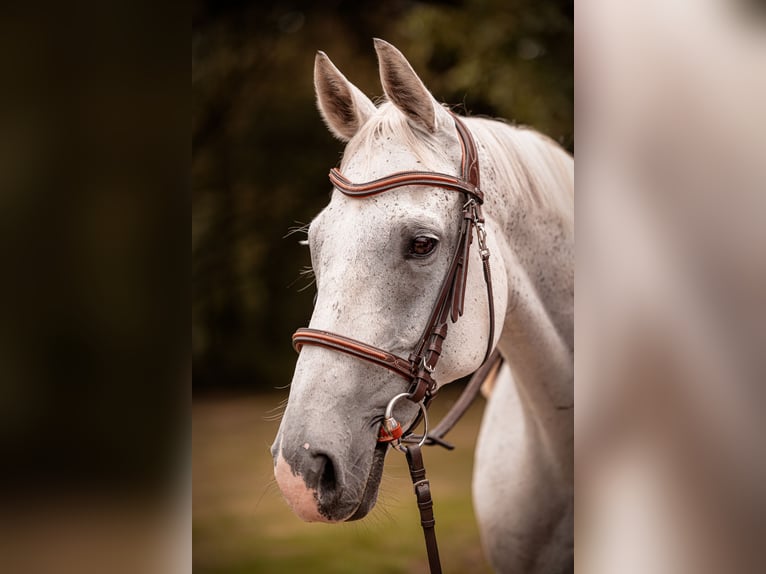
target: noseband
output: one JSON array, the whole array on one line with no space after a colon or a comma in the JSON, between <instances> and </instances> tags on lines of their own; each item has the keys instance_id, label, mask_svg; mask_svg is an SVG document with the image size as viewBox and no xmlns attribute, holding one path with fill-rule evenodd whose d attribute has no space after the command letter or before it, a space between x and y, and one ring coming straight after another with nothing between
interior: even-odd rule
<instances>
[{"instance_id":1,"label":"noseband","mask_svg":"<svg viewBox=\"0 0 766 574\"><path fill-rule=\"evenodd\" d=\"M435 574L441 571L434 529L434 521L429 482L426 478L420 447L430 438L431 443L451 447L441 439L472 403L484 378L501 359L492 350L494 339L494 307L488 247L481 208L484 196L480 188L480 173L477 149L472 135L460 119L453 115L462 153L460 177L435 172L403 171L365 183L353 183L333 167L328 176L334 187L347 196L355 198L368 198L400 187L415 186L437 187L463 194L462 216L456 249L421 337L407 359L363 342L331 332L308 328L297 329L292 338L294 348L299 352L304 345L314 345L348 354L390 370L411 383L408 392L396 395L389 403L379 431L378 442L388 442L406 453L418 502L431 572ZM459 400L436 429L429 435L426 410L438 387L433 375L440 357L450 321L454 323L463 315L469 257L475 227L486 285L489 315L489 330L485 355L480 369L476 372ZM409 399L420 406L418 416L405 433L393 416L393 407L399 399ZM422 416L425 422L425 429L421 438L410 434ZM418 443L405 447L401 444L409 440Z\"/></svg>"}]
</instances>

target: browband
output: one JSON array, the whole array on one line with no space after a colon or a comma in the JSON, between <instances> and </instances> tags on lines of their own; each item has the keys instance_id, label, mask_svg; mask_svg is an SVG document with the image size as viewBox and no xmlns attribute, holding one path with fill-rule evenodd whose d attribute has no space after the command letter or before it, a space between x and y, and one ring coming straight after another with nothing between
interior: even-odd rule
<instances>
[{"instance_id":1,"label":"browband","mask_svg":"<svg viewBox=\"0 0 766 574\"><path fill-rule=\"evenodd\" d=\"M483 193L474 185L460 178L438 173L414 171L397 173L362 184L355 184L343 176L337 168L332 168L329 174L330 181L347 196L364 198L379 194L400 187L415 185L422 186L432 186L466 193L475 199L479 204L483 203Z\"/></svg>"}]
</instances>

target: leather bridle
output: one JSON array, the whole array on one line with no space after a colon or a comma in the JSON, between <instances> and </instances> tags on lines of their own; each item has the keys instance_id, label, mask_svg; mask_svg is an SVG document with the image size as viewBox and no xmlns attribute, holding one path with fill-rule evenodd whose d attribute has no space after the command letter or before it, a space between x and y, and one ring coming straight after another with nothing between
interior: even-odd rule
<instances>
[{"instance_id":1,"label":"leather bridle","mask_svg":"<svg viewBox=\"0 0 766 574\"><path fill-rule=\"evenodd\" d=\"M305 345L316 345L351 355L389 369L411 383L408 398L417 404L426 398L426 405L436 389L436 382L432 376L441 355L443 342L447 334L450 319L454 324L463 313L469 257L473 229L476 228L486 285L489 311L489 333L484 360L490 356L494 340L494 309L489 257L481 205L485 197L480 189L480 181L478 155L473 137L458 116L453 116L462 148L461 177L439 173L415 171L400 172L362 184L352 183L334 167L328 176L335 187L349 197L366 198L405 186L421 186L436 187L463 193L465 198L462 208L462 218L455 252L424 330L412 353L405 359L387 351L348 337L326 331L308 328L298 329L291 339L297 352Z\"/></svg>"},{"instance_id":2,"label":"leather bridle","mask_svg":"<svg viewBox=\"0 0 766 574\"><path fill-rule=\"evenodd\" d=\"M451 412L444 418L450 422L439 434L438 427L430 436L427 427L421 438L410 434L436 393L437 385L433 375L441 354L450 321L454 323L463 315L470 248L475 227L487 292L489 316L489 330L483 366L495 363L499 360L497 354L492 355L494 340L494 306L489 256L481 206L485 198L480 188L480 173L477 149L471 133L457 116L453 116L462 152L460 177L436 172L404 171L364 183L352 183L334 167L328 176L334 187L347 196L355 198L367 198L398 188L410 186L436 187L464 194L462 214L456 249L423 332L414 349L407 359L363 342L331 332L308 328L297 329L292 338L294 348L299 352L304 345L314 345L351 355L392 371L411 383L408 392L393 397L387 409L387 415L392 411L394 403L401 398L407 398L420 406L419 414L405 433L391 415L384 420L379 432L379 442L389 442L406 452L411 474L421 513L421 523L424 528L431 572L441 572L435 538L430 486L425 477L420 446L428 441L450 447L442 441L443 435L468 408L480 385L472 382L465 388L474 394L466 400L461 399L462 409L456 413ZM420 439L418 443L402 448L401 443Z\"/></svg>"}]
</instances>

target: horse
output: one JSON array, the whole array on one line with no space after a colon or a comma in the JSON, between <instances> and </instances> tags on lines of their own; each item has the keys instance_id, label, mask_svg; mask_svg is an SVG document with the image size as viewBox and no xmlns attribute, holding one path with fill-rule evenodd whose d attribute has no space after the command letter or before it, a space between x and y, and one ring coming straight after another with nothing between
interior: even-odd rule
<instances>
[{"instance_id":1,"label":"horse","mask_svg":"<svg viewBox=\"0 0 766 574\"><path fill-rule=\"evenodd\" d=\"M438 362L432 370L434 390L474 372L486 357L484 349L497 349L505 360L490 390L477 441L472 487L475 512L485 553L495 571L540 574L572 571L573 565L573 337L574 285L573 158L554 141L534 130L487 117L456 117L433 97L403 54L389 42L374 40L384 98L377 105L343 75L323 52L316 53L314 83L319 111L330 132L346 145L340 166L329 203L309 224L308 238L317 291L308 331L339 333L398 357L407 357L417 343L455 255L466 201L464 195L436 185L415 183L363 198L350 196L339 182L370 182L403 171L460 175L465 151L455 124L464 125L475 144L481 182L485 249L468 251L463 318L451 318ZM302 348L296 364L283 417L271 449L276 481L288 505L304 521L339 522L362 519L375 505L388 445L378 441L382 415L393 397L412 391L395 371L315 343ZM419 418L421 403L399 401L396 417L409 425ZM487 294L482 274L484 253L491 253L493 292Z\"/></svg>"}]
</instances>

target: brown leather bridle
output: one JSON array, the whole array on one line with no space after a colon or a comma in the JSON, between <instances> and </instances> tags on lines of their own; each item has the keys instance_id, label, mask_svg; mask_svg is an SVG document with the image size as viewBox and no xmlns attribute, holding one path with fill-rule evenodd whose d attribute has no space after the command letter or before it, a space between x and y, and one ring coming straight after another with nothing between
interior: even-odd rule
<instances>
[{"instance_id":1,"label":"brown leather bridle","mask_svg":"<svg viewBox=\"0 0 766 574\"><path fill-rule=\"evenodd\" d=\"M484 196L480 189L478 154L473 137L460 119L453 115L462 150L461 177L434 172L406 171L361 184L352 183L334 167L328 176L335 187L349 197L366 198L405 186L420 186L437 187L462 193L466 196L462 208L462 219L455 252L424 330L412 353L405 359L387 351L348 337L326 331L308 328L297 329L292 338L294 348L298 351L305 345L316 345L351 355L388 369L410 382L408 398L417 404L424 400L427 406L436 391L436 382L432 376L441 355L443 342L446 337L450 318L453 323L463 314L470 247L475 226L483 265L489 308L489 333L484 361L489 357L494 341L494 308L489 258L481 206Z\"/></svg>"},{"instance_id":2,"label":"brown leather bridle","mask_svg":"<svg viewBox=\"0 0 766 574\"><path fill-rule=\"evenodd\" d=\"M484 197L480 187L480 173L477 149L471 133L457 116L453 116L462 152L460 177L435 172L403 171L365 183L353 183L333 167L328 176L335 188L349 197L366 198L402 187L415 186L437 187L464 194L461 224L455 251L424 330L413 351L407 359L363 342L331 332L308 328L297 329L292 338L294 348L299 352L304 345L314 345L348 354L388 369L411 383L406 398L420 405L418 415L407 431L403 431L392 416L382 422L378 441L400 444L408 439L421 439L418 443L402 448L406 453L421 515L431 573L441 573L435 535L430 486L425 474L420 447L426 440L452 448L441 439L471 404L484 377L501 359L492 350L494 342L494 303L486 235L481 207ZM412 437L410 433L435 395L437 384L432 376L441 355L443 342L447 335L449 322L455 323L463 314L469 257L475 227L486 285L489 314L489 331L485 356L482 365L466 388L464 394L433 433L428 433L427 425L422 437ZM394 396L387 409L391 413L394 402L405 395Z\"/></svg>"}]
</instances>

